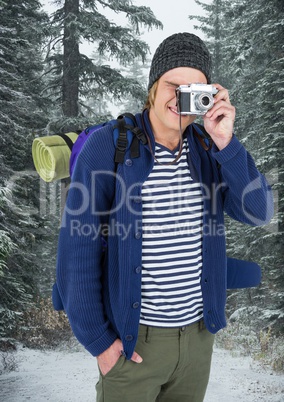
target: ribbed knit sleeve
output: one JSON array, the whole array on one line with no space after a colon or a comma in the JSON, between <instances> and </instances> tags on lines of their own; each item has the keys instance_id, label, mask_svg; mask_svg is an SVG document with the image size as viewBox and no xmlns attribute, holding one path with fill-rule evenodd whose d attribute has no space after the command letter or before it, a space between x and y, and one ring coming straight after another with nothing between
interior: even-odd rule
<instances>
[{"instance_id":1,"label":"ribbed knit sleeve","mask_svg":"<svg viewBox=\"0 0 284 402\"><path fill-rule=\"evenodd\" d=\"M104 223L107 219L108 210L110 209L114 190L114 151L112 129L104 128L90 137L86 143L77 160L65 207L59 238L57 264L57 284L64 308L68 316L73 331L75 335L91 354L98 355L108 348L116 340L117 335L106 318L102 296L102 273L101 264L103 257L103 251L101 234Z\"/></svg>"},{"instance_id":2,"label":"ribbed knit sleeve","mask_svg":"<svg viewBox=\"0 0 284 402\"><path fill-rule=\"evenodd\" d=\"M232 139L227 147L220 151L213 145L211 153L220 165L221 183L218 190L224 192L224 210L233 218L242 222L255 226L260 226L269 223L273 215L273 198L271 189L265 178L257 169L251 156L234 135Z\"/></svg>"}]
</instances>

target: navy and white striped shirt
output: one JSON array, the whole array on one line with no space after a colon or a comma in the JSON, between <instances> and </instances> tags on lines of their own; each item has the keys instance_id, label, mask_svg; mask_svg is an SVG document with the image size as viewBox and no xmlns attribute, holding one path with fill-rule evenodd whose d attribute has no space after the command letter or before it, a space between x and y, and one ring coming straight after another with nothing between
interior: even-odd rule
<instances>
[{"instance_id":1,"label":"navy and white striped shirt","mask_svg":"<svg viewBox=\"0 0 284 402\"><path fill-rule=\"evenodd\" d=\"M187 162L188 146L187 139L184 139L181 157L174 164L169 165L178 154L178 150L172 151L156 143L155 154L158 161L155 161L153 169L142 188L143 216L142 271L142 298L140 323L147 325L166 327L177 327L187 325L200 319L203 314L203 302L200 283L202 266L202 225L203 205L200 184L193 183Z\"/></svg>"}]
</instances>

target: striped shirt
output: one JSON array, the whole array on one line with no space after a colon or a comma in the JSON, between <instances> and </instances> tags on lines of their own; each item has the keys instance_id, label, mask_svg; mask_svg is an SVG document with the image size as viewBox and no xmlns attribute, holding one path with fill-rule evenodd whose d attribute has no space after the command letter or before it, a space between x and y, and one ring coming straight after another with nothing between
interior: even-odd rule
<instances>
[{"instance_id":1,"label":"striped shirt","mask_svg":"<svg viewBox=\"0 0 284 402\"><path fill-rule=\"evenodd\" d=\"M166 165L176 157L178 150L172 151L157 143L155 149L156 159L153 169L142 188L143 215L142 272L142 294L140 323L147 325L166 327L177 327L187 325L200 319L203 314L203 302L200 283L202 267L202 222L203 210L202 193L199 183L193 183L190 173L187 158L189 152L187 139L184 139L181 157L173 165Z\"/></svg>"}]
</instances>

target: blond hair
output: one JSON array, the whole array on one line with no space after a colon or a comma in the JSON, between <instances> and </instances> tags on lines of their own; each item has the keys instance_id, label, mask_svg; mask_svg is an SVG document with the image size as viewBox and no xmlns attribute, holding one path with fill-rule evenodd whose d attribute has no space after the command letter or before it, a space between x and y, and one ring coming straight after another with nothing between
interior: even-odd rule
<instances>
[{"instance_id":1,"label":"blond hair","mask_svg":"<svg viewBox=\"0 0 284 402\"><path fill-rule=\"evenodd\" d=\"M154 106L158 84L159 81L158 80L154 82L154 83L150 89L148 93L148 96L144 106L144 110L145 109L151 110L149 109Z\"/></svg>"}]
</instances>

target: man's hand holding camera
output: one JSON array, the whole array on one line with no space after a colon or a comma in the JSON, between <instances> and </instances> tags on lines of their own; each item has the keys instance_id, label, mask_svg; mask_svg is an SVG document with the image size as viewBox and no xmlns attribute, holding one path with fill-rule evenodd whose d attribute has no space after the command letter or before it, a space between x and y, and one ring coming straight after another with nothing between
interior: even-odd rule
<instances>
[{"instance_id":1,"label":"man's hand holding camera","mask_svg":"<svg viewBox=\"0 0 284 402\"><path fill-rule=\"evenodd\" d=\"M195 83L187 85L181 85L176 89L177 105L178 112L182 115L198 115L203 116L205 129L212 138L217 147L221 150L227 146L231 140L232 136L235 117L235 109L230 102L228 90L223 87L219 84L212 84Z\"/></svg>"},{"instance_id":2,"label":"man's hand holding camera","mask_svg":"<svg viewBox=\"0 0 284 402\"><path fill-rule=\"evenodd\" d=\"M231 105L228 90L218 84L212 85L218 89L218 93L214 97L214 106L203 116L204 122L204 126L206 130L211 137L215 144L218 148L220 150L224 149L229 143L232 139L234 122L235 118L235 107Z\"/></svg>"}]
</instances>

